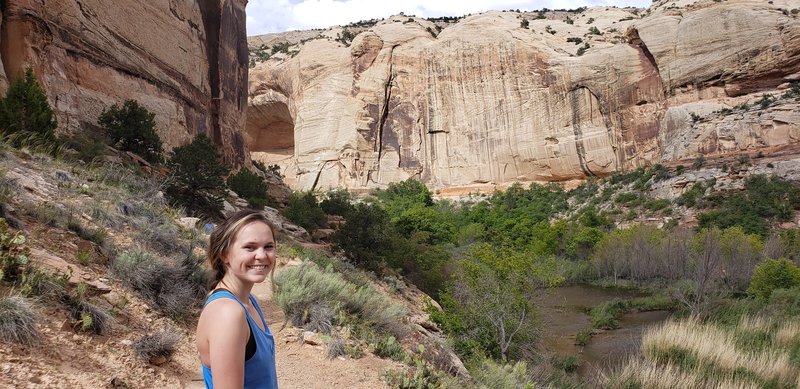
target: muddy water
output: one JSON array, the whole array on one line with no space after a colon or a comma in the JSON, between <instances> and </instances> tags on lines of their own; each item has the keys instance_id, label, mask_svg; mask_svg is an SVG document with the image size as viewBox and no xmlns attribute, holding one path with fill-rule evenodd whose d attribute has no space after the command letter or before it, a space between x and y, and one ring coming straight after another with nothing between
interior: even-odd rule
<instances>
[{"instance_id":1,"label":"muddy water","mask_svg":"<svg viewBox=\"0 0 800 389\"><path fill-rule=\"evenodd\" d=\"M588 310L603 302L615 299L628 299L642 296L633 292L580 285L566 287L557 288L538 302L542 315L544 333L543 338L546 349L558 356L579 355L581 362L579 374L588 378L598 369L607 371L618 367L638 351L643 331L650 326L661 322L669 317L669 312L660 311L633 313L624 315L619 320L621 328L609 331L602 331L594 335L587 346L582 347L575 345L575 335L580 331L591 327Z\"/></svg>"}]
</instances>

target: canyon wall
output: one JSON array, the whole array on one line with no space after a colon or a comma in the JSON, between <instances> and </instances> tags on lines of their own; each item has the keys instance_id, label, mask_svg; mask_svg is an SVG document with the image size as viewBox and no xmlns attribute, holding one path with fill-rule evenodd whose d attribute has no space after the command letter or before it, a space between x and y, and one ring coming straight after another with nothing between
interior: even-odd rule
<instances>
[{"instance_id":1,"label":"canyon wall","mask_svg":"<svg viewBox=\"0 0 800 389\"><path fill-rule=\"evenodd\" d=\"M3 0L0 30L0 94L4 94L10 79L21 75L26 67L31 66L46 92L59 121L59 133L74 133L97 125L97 118L105 108L128 99L134 99L155 114L156 130L167 149L187 143L197 134L206 134L218 144L227 161L237 164L250 160L241 131L244 127L247 102L247 49L245 23L245 0L164 0L142 1L80 0Z\"/></svg>"},{"instance_id":2,"label":"canyon wall","mask_svg":"<svg viewBox=\"0 0 800 389\"><path fill-rule=\"evenodd\" d=\"M780 150L791 153L799 149L800 105L791 88L800 78L800 16L795 2L787 0L661 1L646 9L599 7L573 12L487 12L445 24L401 14L373 24L346 27L357 34L351 43L339 38L345 31L340 27L302 35L302 40L285 39L291 46L254 65L250 73L246 141L255 158L281 167L287 182L296 189L346 187L357 190L382 186L414 176L434 188L466 188L500 185L515 181L556 181L604 175L641 166L739 152ZM251 42L281 42L281 36L251 38ZM760 103L766 93L773 97L769 104Z\"/></svg>"}]
</instances>

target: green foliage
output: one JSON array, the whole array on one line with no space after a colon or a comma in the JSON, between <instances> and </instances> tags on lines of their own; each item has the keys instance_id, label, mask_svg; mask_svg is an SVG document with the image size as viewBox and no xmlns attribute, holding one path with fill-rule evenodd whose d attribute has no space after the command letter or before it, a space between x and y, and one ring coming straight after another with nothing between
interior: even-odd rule
<instances>
[{"instance_id":1,"label":"green foliage","mask_svg":"<svg viewBox=\"0 0 800 389\"><path fill-rule=\"evenodd\" d=\"M769 259L755 268L748 292L762 298L769 298L775 289L788 289L800 286L800 267L785 259Z\"/></svg>"},{"instance_id":2,"label":"green foliage","mask_svg":"<svg viewBox=\"0 0 800 389\"><path fill-rule=\"evenodd\" d=\"M353 39L355 38L356 34L346 28L344 28L341 33L338 33L337 36L336 41L340 42L346 46L349 46Z\"/></svg>"},{"instance_id":3,"label":"green foliage","mask_svg":"<svg viewBox=\"0 0 800 389\"><path fill-rule=\"evenodd\" d=\"M412 366L411 371L398 372L392 371L387 372L385 378L390 387L394 389L456 389L463 386L452 382L455 381L445 373L436 369L418 358L415 358L414 366Z\"/></svg>"},{"instance_id":4,"label":"green foliage","mask_svg":"<svg viewBox=\"0 0 800 389\"><path fill-rule=\"evenodd\" d=\"M583 42L583 41L581 38L577 37L569 37L565 40L568 42L571 42L577 45Z\"/></svg>"},{"instance_id":5,"label":"green foliage","mask_svg":"<svg viewBox=\"0 0 800 389\"><path fill-rule=\"evenodd\" d=\"M421 182L411 178L404 181L396 183L391 183L385 190L377 191L375 195L380 200L386 205L389 216L393 218L398 216L408 209L417 206L433 206L432 192Z\"/></svg>"},{"instance_id":6,"label":"green foliage","mask_svg":"<svg viewBox=\"0 0 800 389\"><path fill-rule=\"evenodd\" d=\"M139 155L146 160L152 163L160 163L162 159L162 142L154 129L155 123L154 119L155 115L142 106L136 100L126 100L121 106L115 104L101 113L98 122L109 135L113 144L121 150L129 151Z\"/></svg>"},{"instance_id":7,"label":"green foliage","mask_svg":"<svg viewBox=\"0 0 800 389\"><path fill-rule=\"evenodd\" d=\"M396 361L403 362L405 359L407 354L405 350L395 337L390 335L378 338L377 342L370 344L372 352L379 357L384 358L388 358Z\"/></svg>"},{"instance_id":8,"label":"green foliage","mask_svg":"<svg viewBox=\"0 0 800 389\"><path fill-rule=\"evenodd\" d=\"M588 345L593 335L594 335L594 331L591 329L585 329L580 331L576 334L575 345L582 346L582 347Z\"/></svg>"},{"instance_id":9,"label":"green foliage","mask_svg":"<svg viewBox=\"0 0 800 389\"><path fill-rule=\"evenodd\" d=\"M698 181L693 184L690 188L682 193L674 202L678 205L682 205L691 208L698 206L704 195L706 190L706 188L703 181Z\"/></svg>"},{"instance_id":10,"label":"green foliage","mask_svg":"<svg viewBox=\"0 0 800 389\"><path fill-rule=\"evenodd\" d=\"M431 319L454 339L456 351L463 356L484 355L505 359L524 355L527 346L535 343L538 333L533 295L544 288L555 286L564 280L557 273L555 258L536 258L528 253L515 251L507 247L500 247L482 244L471 249L467 257L460 262L455 280L442 295L440 303L444 310L430 312Z\"/></svg>"},{"instance_id":11,"label":"green foliage","mask_svg":"<svg viewBox=\"0 0 800 389\"><path fill-rule=\"evenodd\" d=\"M553 360L553 365L554 367L567 373L574 373L580 366L580 361L578 355L569 355L571 356L559 357L555 357Z\"/></svg>"},{"instance_id":12,"label":"green foliage","mask_svg":"<svg viewBox=\"0 0 800 389\"><path fill-rule=\"evenodd\" d=\"M24 77L19 77L11 81L5 98L0 101L0 134L8 135L13 134L18 135L11 138L14 146L22 146L24 137L33 136L44 143L55 143L55 131L57 123L44 91L40 86L33 73L32 67L27 67Z\"/></svg>"},{"instance_id":13,"label":"green foliage","mask_svg":"<svg viewBox=\"0 0 800 389\"><path fill-rule=\"evenodd\" d=\"M794 209L800 206L800 189L791 183L779 177L769 177L762 175L756 175L745 179L745 191L735 191L721 192L707 197L707 201L717 209L699 215L698 220L701 227L716 226L722 228L733 226L740 226L747 232L766 237L769 229L769 221L775 219L783 221L790 220L794 213Z\"/></svg>"},{"instance_id":14,"label":"green foliage","mask_svg":"<svg viewBox=\"0 0 800 389\"><path fill-rule=\"evenodd\" d=\"M353 210L353 200L352 196L348 190L344 188L342 188L326 193L325 198L320 203L322 210L329 215L337 215L347 217L349 213Z\"/></svg>"},{"instance_id":15,"label":"green foliage","mask_svg":"<svg viewBox=\"0 0 800 389\"><path fill-rule=\"evenodd\" d=\"M310 231L319 228L325 227L326 223L325 213L318 202L315 194L310 190L305 192L294 192L290 195L287 206L283 211L284 216L294 223Z\"/></svg>"},{"instance_id":16,"label":"green foliage","mask_svg":"<svg viewBox=\"0 0 800 389\"><path fill-rule=\"evenodd\" d=\"M328 321L326 326L329 333L333 325L346 324L338 322L343 317L342 313L346 313L357 319L357 323L383 331L399 333L397 326L400 319L406 312L402 307L392 304L391 301L368 286L360 287L344 279L341 275L330 270L323 270L307 262L300 266L287 269L277 274L275 280L277 289L275 299L277 303L286 314L287 320L297 327L304 327L315 322ZM315 324L318 329L324 327Z\"/></svg>"},{"instance_id":17,"label":"green foliage","mask_svg":"<svg viewBox=\"0 0 800 389\"><path fill-rule=\"evenodd\" d=\"M111 317L105 310L85 300L83 296L62 296L62 301L67 307L73 320L73 326L76 330L84 332L89 332L100 335L110 334L112 328Z\"/></svg>"},{"instance_id":18,"label":"green foliage","mask_svg":"<svg viewBox=\"0 0 800 389\"><path fill-rule=\"evenodd\" d=\"M505 389L509 388L532 389L535 387L533 382L527 371L527 365L525 361L521 361L505 363L499 363L490 359L484 359L479 363L475 363L475 366L470 366L470 372L472 377L476 382L480 388L491 389Z\"/></svg>"},{"instance_id":19,"label":"green foliage","mask_svg":"<svg viewBox=\"0 0 800 389\"><path fill-rule=\"evenodd\" d=\"M30 249L25 245L26 239L22 232L15 232L11 230L5 220L0 218L0 280L16 281L23 272L23 267L28 264L30 255Z\"/></svg>"},{"instance_id":20,"label":"green foliage","mask_svg":"<svg viewBox=\"0 0 800 389\"><path fill-rule=\"evenodd\" d=\"M38 317L31 304L24 298L20 296L5 296L0 298L0 339L4 342L9 342L27 345L32 345L38 343L41 338L41 334L37 326Z\"/></svg>"},{"instance_id":21,"label":"green foliage","mask_svg":"<svg viewBox=\"0 0 800 389\"><path fill-rule=\"evenodd\" d=\"M257 174L243 167L235 174L228 177L227 182L228 187L249 203L253 208L262 209L273 202L268 198L266 182Z\"/></svg>"},{"instance_id":22,"label":"green foliage","mask_svg":"<svg viewBox=\"0 0 800 389\"><path fill-rule=\"evenodd\" d=\"M599 35L603 35L602 34L599 29L595 26L593 26L589 28L589 34Z\"/></svg>"},{"instance_id":23,"label":"green foliage","mask_svg":"<svg viewBox=\"0 0 800 389\"><path fill-rule=\"evenodd\" d=\"M352 211L348 214L346 223L338 229L332 238L335 248L343 251L346 257L354 264L373 270L379 269L384 263L386 254L390 251L391 237L392 232L387 213L377 205L365 203L360 203L355 205Z\"/></svg>"},{"instance_id":24,"label":"green foliage","mask_svg":"<svg viewBox=\"0 0 800 389\"><path fill-rule=\"evenodd\" d=\"M523 18L520 23L520 27L526 29L530 28L529 27L529 22L528 20Z\"/></svg>"},{"instance_id":25,"label":"green foliage","mask_svg":"<svg viewBox=\"0 0 800 389\"><path fill-rule=\"evenodd\" d=\"M589 43L587 41L583 46L579 47L576 53L577 56L581 56L591 47Z\"/></svg>"},{"instance_id":26,"label":"green foliage","mask_svg":"<svg viewBox=\"0 0 800 389\"><path fill-rule=\"evenodd\" d=\"M452 242L455 232L455 226L447 218L444 214L429 206L424 206L419 203L405 210L397 216L391 219L391 221L400 233L409 236L415 233L425 233L427 238L427 242L433 244Z\"/></svg>"},{"instance_id":27,"label":"green foliage","mask_svg":"<svg viewBox=\"0 0 800 389\"><path fill-rule=\"evenodd\" d=\"M167 164L171 170L172 179L165 184L165 194L173 205L186 208L189 214L213 219L220 219L226 188L224 177L229 173L229 168L221 159L220 155L209 138L204 135L199 135L189 144L175 148Z\"/></svg>"}]
</instances>

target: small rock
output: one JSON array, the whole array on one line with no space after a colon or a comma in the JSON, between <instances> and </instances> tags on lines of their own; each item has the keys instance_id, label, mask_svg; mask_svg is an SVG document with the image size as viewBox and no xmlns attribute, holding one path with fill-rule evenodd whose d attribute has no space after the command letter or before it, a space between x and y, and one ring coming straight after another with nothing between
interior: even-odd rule
<instances>
[{"instance_id":1,"label":"small rock","mask_svg":"<svg viewBox=\"0 0 800 389\"><path fill-rule=\"evenodd\" d=\"M56 180L64 182L69 182L73 180L71 178L68 172L62 171L59 170L54 173L54 176Z\"/></svg>"},{"instance_id":2,"label":"small rock","mask_svg":"<svg viewBox=\"0 0 800 389\"><path fill-rule=\"evenodd\" d=\"M120 343L126 346L131 346L133 343L133 341L126 339L124 339L120 341Z\"/></svg>"},{"instance_id":3,"label":"small rock","mask_svg":"<svg viewBox=\"0 0 800 389\"><path fill-rule=\"evenodd\" d=\"M0 372L1 370L3 374L6 374L10 372L11 368L11 364L7 363L4 363L0 369Z\"/></svg>"},{"instance_id":4,"label":"small rock","mask_svg":"<svg viewBox=\"0 0 800 389\"><path fill-rule=\"evenodd\" d=\"M304 343L310 345L314 346L321 345L322 343L320 339L318 338L316 333L309 331L305 331L303 334L302 338Z\"/></svg>"},{"instance_id":5,"label":"small rock","mask_svg":"<svg viewBox=\"0 0 800 389\"><path fill-rule=\"evenodd\" d=\"M149 361L151 364L159 366L167 362L168 361L167 357L163 356L157 356L149 359Z\"/></svg>"},{"instance_id":6,"label":"small rock","mask_svg":"<svg viewBox=\"0 0 800 389\"><path fill-rule=\"evenodd\" d=\"M110 304L115 307L123 307L127 301L126 300L126 299L117 293L112 291L108 292L101 297L104 299Z\"/></svg>"}]
</instances>

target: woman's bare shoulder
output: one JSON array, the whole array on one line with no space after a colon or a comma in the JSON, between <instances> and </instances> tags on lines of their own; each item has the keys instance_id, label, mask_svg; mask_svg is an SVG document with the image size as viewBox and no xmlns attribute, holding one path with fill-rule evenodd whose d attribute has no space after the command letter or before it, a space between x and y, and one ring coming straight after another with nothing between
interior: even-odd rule
<instances>
[{"instance_id":1,"label":"woman's bare shoulder","mask_svg":"<svg viewBox=\"0 0 800 389\"><path fill-rule=\"evenodd\" d=\"M243 307L235 300L227 298L219 298L212 301L205 306L201 314L201 321L204 317L213 318L213 321L234 322L246 322L246 315Z\"/></svg>"}]
</instances>

